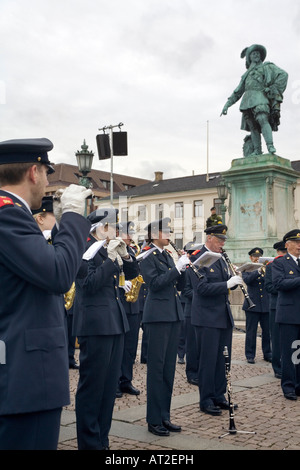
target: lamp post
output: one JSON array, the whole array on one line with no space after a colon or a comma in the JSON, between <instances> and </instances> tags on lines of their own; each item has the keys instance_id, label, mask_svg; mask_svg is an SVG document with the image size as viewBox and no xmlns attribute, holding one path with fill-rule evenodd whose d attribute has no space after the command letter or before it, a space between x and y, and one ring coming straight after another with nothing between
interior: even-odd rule
<instances>
[{"instance_id":1,"label":"lamp post","mask_svg":"<svg viewBox=\"0 0 300 470\"><path fill-rule=\"evenodd\" d=\"M224 203L228 196L228 188L225 181L224 181L222 177L221 178L221 179L217 186L218 197L221 201L220 209L221 211L222 221L224 225L225 223L225 215L227 208L227 207Z\"/></svg>"},{"instance_id":2,"label":"lamp post","mask_svg":"<svg viewBox=\"0 0 300 470\"><path fill-rule=\"evenodd\" d=\"M79 171L82 175L79 179L79 184L86 187L88 189L92 188L92 185L91 178L87 176L90 171L91 171L94 154L93 152L88 150L88 145L86 145L86 141L84 140L83 144L81 147L81 151L77 151L76 155L77 163Z\"/></svg>"},{"instance_id":3,"label":"lamp post","mask_svg":"<svg viewBox=\"0 0 300 470\"><path fill-rule=\"evenodd\" d=\"M92 168L92 165L94 154L93 152L88 150L88 145L86 145L85 139L81 147L81 151L77 151L76 156L78 168L80 173L83 175L79 177L79 185L81 185L88 189L91 189L93 185L91 179L88 175ZM87 206L88 202L86 198L85 205L85 218L87 215ZM92 201L91 206L90 210L92 210Z\"/></svg>"}]
</instances>

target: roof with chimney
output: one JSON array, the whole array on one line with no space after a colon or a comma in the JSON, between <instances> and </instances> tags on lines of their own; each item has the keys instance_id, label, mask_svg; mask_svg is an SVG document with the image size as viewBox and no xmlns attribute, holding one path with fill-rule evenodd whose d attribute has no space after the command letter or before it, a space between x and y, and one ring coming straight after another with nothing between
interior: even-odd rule
<instances>
[{"instance_id":1,"label":"roof with chimney","mask_svg":"<svg viewBox=\"0 0 300 470\"><path fill-rule=\"evenodd\" d=\"M49 185L47 188L47 193L53 192L59 187L65 187L71 184L78 184L79 179L81 176L77 166L63 163L55 164L55 172L48 176ZM109 187L111 174L109 172L93 169L88 175L91 179L93 192L98 197L105 197L110 195L110 191ZM114 187L114 193L122 192L131 188L133 189L138 186L149 182L149 180L135 177L117 174L113 173Z\"/></svg>"}]
</instances>

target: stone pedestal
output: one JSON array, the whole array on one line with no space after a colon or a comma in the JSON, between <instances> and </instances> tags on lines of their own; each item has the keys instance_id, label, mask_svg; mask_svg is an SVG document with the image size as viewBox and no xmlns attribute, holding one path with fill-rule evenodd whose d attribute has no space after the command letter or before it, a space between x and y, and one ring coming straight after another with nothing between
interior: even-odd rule
<instances>
[{"instance_id":1,"label":"stone pedestal","mask_svg":"<svg viewBox=\"0 0 300 470\"><path fill-rule=\"evenodd\" d=\"M271 154L258 155L233 160L231 167L228 171L221 173L229 189L228 222L228 239L225 244L225 248L232 262L239 264L249 260L248 251L255 246L263 248L265 256L275 256L273 244L282 239L283 235L292 229L297 228L294 215L294 193L297 179L300 175L292 169L290 160Z\"/></svg>"}]
</instances>

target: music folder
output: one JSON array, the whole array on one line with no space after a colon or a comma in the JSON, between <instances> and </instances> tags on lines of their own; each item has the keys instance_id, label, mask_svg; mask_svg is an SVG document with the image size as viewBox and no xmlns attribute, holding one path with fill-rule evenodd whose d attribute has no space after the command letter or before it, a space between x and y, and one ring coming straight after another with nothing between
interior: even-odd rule
<instances>
[{"instance_id":1,"label":"music folder","mask_svg":"<svg viewBox=\"0 0 300 470\"><path fill-rule=\"evenodd\" d=\"M209 267L223 256L219 253L212 252L210 251L205 251L200 257L196 259L193 263L196 267L201 269L202 268L206 267L207 268Z\"/></svg>"},{"instance_id":2,"label":"music folder","mask_svg":"<svg viewBox=\"0 0 300 470\"><path fill-rule=\"evenodd\" d=\"M248 262L241 266L236 268L236 271L241 272L239 273L246 272L252 272L259 269L259 268L263 266L264 265L260 263L256 263Z\"/></svg>"}]
</instances>

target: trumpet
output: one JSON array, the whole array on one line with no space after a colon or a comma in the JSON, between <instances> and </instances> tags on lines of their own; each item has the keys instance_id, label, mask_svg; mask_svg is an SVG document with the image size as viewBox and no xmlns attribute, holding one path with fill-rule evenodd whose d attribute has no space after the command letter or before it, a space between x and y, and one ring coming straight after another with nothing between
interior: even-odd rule
<instances>
[{"instance_id":1,"label":"trumpet","mask_svg":"<svg viewBox=\"0 0 300 470\"><path fill-rule=\"evenodd\" d=\"M232 275L238 275L225 250L223 249L221 249L221 253L222 253L231 272ZM255 305L251 299L245 286L241 285L238 287L240 287L243 293L248 304L248 309L255 307Z\"/></svg>"},{"instance_id":2,"label":"trumpet","mask_svg":"<svg viewBox=\"0 0 300 470\"><path fill-rule=\"evenodd\" d=\"M198 278L198 279L202 279L204 276L201 274L200 273L195 265L190 261L189 264L190 267ZM182 254L178 248L176 246L170 239L169 242L170 244L179 256L182 256Z\"/></svg>"}]
</instances>

